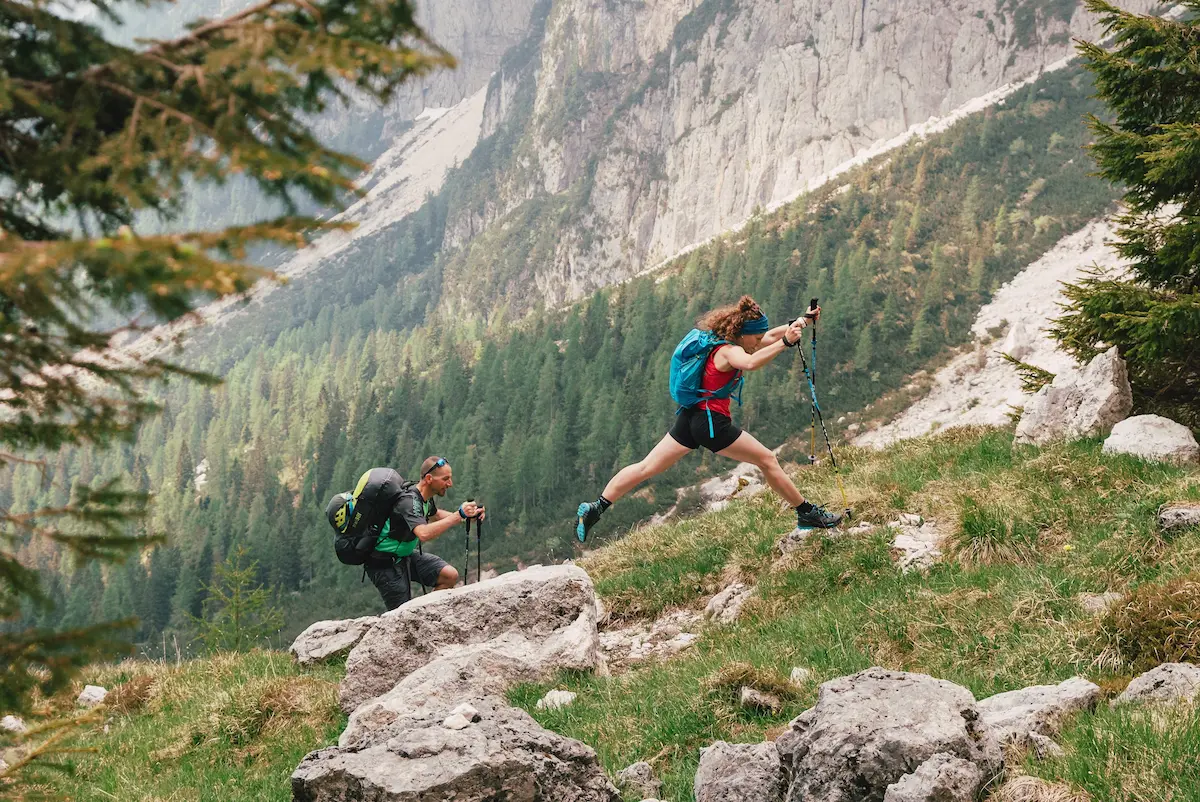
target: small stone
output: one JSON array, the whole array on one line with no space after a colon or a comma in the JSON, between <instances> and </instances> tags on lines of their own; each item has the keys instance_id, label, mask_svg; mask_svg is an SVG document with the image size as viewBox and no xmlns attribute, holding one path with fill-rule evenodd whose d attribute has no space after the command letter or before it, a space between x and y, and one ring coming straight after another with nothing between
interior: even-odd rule
<instances>
[{"instance_id":1,"label":"small stone","mask_svg":"<svg viewBox=\"0 0 1200 802\"><path fill-rule=\"evenodd\" d=\"M812 533L814 530L810 528L802 528L798 527L786 534L777 542L777 548L782 555L786 555L800 548Z\"/></svg>"},{"instance_id":2,"label":"small stone","mask_svg":"<svg viewBox=\"0 0 1200 802\"><path fill-rule=\"evenodd\" d=\"M1187 503L1181 502L1164 506L1159 512L1158 517L1159 526L1164 531L1169 531L1200 526L1200 503L1193 502Z\"/></svg>"},{"instance_id":3,"label":"small stone","mask_svg":"<svg viewBox=\"0 0 1200 802\"><path fill-rule=\"evenodd\" d=\"M450 715L460 715L472 722L477 722L481 720L481 714L475 707L468 703L462 703L452 710Z\"/></svg>"},{"instance_id":4,"label":"small stone","mask_svg":"<svg viewBox=\"0 0 1200 802\"><path fill-rule=\"evenodd\" d=\"M457 730L462 730L469 726L471 722L468 718L461 714L456 713L449 716L442 722L442 726L448 729Z\"/></svg>"},{"instance_id":5,"label":"small stone","mask_svg":"<svg viewBox=\"0 0 1200 802\"><path fill-rule=\"evenodd\" d=\"M1064 757L1065 753L1061 746L1051 738L1031 730L1027 738L1032 747L1034 752L1038 758L1043 760Z\"/></svg>"},{"instance_id":6,"label":"small stone","mask_svg":"<svg viewBox=\"0 0 1200 802\"><path fill-rule=\"evenodd\" d=\"M745 708L772 713L778 713L782 708L782 702L777 696L757 690L747 686L742 686L740 694L740 703Z\"/></svg>"},{"instance_id":7,"label":"small stone","mask_svg":"<svg viewBox=\"0 0 1200 802\"><path fill-rule=\"evenodd\" d=\"M793 667L790 674L790 681L793 685L802 686L810 680L813 674L812 670L804 667Z\"/></svg>"},{"instance_id":8,"label":"small stone","mask_svg":"<svg viewBox=\"0 0 1200 802\"><path fill-rule=\"evenodd\" d=\"M1159 666L1134 679L1113 703L1114 706L1130 702L1161 703L1173 704L1194 699L1200 694L1200 666L1184 663L1167 663Z\"/></svg>"},{"instance_id":9,"label":"small stone","mask_svg":"<svg viewBox=\"0 0 1200 802\"><path fill-rule=\"evenodd\" d=\"M1093 616L1102 615L1123 598L1122 593L1112 592L1106 592L1101 594L1085 593L1078 594L1077 599L1082 609Z\"/></svg>"},{"instance_id":10,"label":"small stone","mask_svg":"<svg viewBox=\"0 0 1200 802\"><path fill-rule=\"evenodd\" d=\"M862 429L861 425L857 423L852 423L847 428L847 432L852 433L856 433Z\"/></svg>"},{"instance_id":11,"label":"small stone","mask_svg":"<svg viewBox=\"0 0 1200 802\"><path fill-rule=\"evenodd\" d=\"M19 734L26 732L28 728L24 721L20 718L12 715L7 715L0 719L0 730L6 731Z\"/></svg>"},{"instance_id":12,"label":"small stone","mask_svg":"<svg viewBox=\"0 0 1200 802\"><path fill-rule=\"evenodd\" d=\"M570 705L577 698L577 694L573 692L561 690L551 690L541 699L536 704L536 709L542 709L555 710Z\"/></svg>"},{"instance_id":13,"label":"small stone","mask_svg":"<svg viewBox=\"0 0 1200 802\"><path fill-rule=\"evenodd\" d=\"M621 770L616 776L616 784L625 789L649 798L654 797L661 791L662 785L661 780L657 779L650 764L644 761L640 761Z\"/></svg>"},{"instance_id":14,"label":"small stone","mask_svg":"<svg viewBox=\"0 0 1200 802\"><path fill-rule=\"evenodd\" d=\"M104 687L92 685L87 685L80 694L77 700L78 704L85 707L95 707L104 702L108 692Z\"/></svg>"},{"instance_id":15,"label":"small stone","mask_svg":"<svg viewBox=\"0 0 1200 802\"><path fill-rule=\"evenodd\" d=\"M908 526L919 527L923 525L924 521L923 517L919 514L903 513L898 517L899 523L903 526Z\"/></svg>"}]
</instances>

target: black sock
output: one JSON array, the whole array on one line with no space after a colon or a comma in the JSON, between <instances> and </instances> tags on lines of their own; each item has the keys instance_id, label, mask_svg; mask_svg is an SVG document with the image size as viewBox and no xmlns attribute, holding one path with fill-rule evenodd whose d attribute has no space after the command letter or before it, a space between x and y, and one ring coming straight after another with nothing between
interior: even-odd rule
<instances>
[{"instance_id":1,"label":"black sock","mask_svg":"<svg viewBox=\"0 0 1200 802\"><path fill-rule=\"evenodd\" d=\"M599 506L601 514L602 513L607 510L612 504L612 502L608 500L601 494L595 503Z\"/></svg>"},{"instance_id":2,"label":"black sock","mask_svg":"<svg viewBox=\"0 0 1200 802\"><path fill-rule=\"evenodd\" d=\"M798 513L804 514L810 512L814 509L814 505L805 500L803 503L795 508Z\"/></svg>"}]
</instances>

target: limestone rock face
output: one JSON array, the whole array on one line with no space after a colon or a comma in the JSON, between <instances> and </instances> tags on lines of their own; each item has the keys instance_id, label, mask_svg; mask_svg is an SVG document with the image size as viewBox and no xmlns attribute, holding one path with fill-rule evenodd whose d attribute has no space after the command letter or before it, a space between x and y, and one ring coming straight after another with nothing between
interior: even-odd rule
<instances>
[{"instance_id":1,"label":"limestone rock face","mask_svg":"<svg viewBox=\"0 0 1200 802\"><path fill-rule=\"evenodd\" d=\"M1056 685L1040 685L995 695L978 702L978 708L986 725L1002 743L1015 743L1022 746L1028 745L1030 732L1048 736L1056 734L1062 723L1068 716L1094 706L1103 692L1098 686L1080 677L1074 677Z\"/></svg>"},{"instance_id":2,"label":"limestone rock face","mask_svg":"<svg viewBox=\"0 0 1200 802\"><path fill-rule=\"evenodd\" d=\"M718 740L712 746L702 749L699 765L694 783L695 802L781 802L784 790L784 777L779 756L772 743L748 744L731 744Z\"/></svg>"},{"instance_id":3,"label":"limestone rock face","mask_svg":"<svg viewBox=\"0 0 1200 802\"><path fill-rule=\"evenodd\" d=\"M288 650L300 665L309 665L340 654L349 652L378 620L374 615L353 619L315 622L297 637Z\"/></svg>"},{"instance_id":4,"label":"limestone rock face","mask_svg":"<svg viewBox=\"0 0 1200 802\"><path fill-rule=\"evenodd\" d=\"M1156 415L1140 415L1123 420L1116 424L1103 445L1103 453L1129 454L1151 461L1167 462L1178 465L1191 465L1200 464L1200 447L1190 429L1183 425L1164 417Z\"/></svg>"},{"instance_id":5,"label":"limestone rock face","mask_svg":"<svg viewBox=\"0 0 1200 802\"><path fill-rule=\"evenodd\" d=\"M938 753L922 764L918 769L887 788L883 802L973 802L984 779L981 770L974 764L945 753Z\"/></svg>"},{"instance_id":6,"label":"limestone rock face","mask_svg":"<svg viewBox=\"0 0 1200 802\"><path fill-rule=\"evenodd\" d=\"M552 668L593 669L597 662L597 604L592 582L584 570L570 565L531 568L467 586L422 596L382 616L350 653L338 697L344 711L352 712L365 701L389 692L401 680L439 657L442 650L484 643L509 633L536 645L527 655L517 656L510 650L505 654L535 669L539 661Z\"/></svg>"},{"instance_id":7,"label":"limestone rock face","mask_svg":"<svg viewBox=\"0 0 1200 802\"><path fill-rule=\"evenodd\" d=\"M980 713L969 690L950 682L918 674L874 668L821 684L817 704L790 723L788 730L775 741L783 766L791 780L785 799L789 802L845 802L849 800L882 800L888 787L940 752L976 765L986 780L997 774L1003 764L999 742L980 719Z\"/></svg>"},{"instance_id":8,"label":"limestone rock face","mask_svg":"<svg viewBox=\"0 0 1200 802\"><path fill-rule=\"evenodd\" d=\"M1067 369L1057 374L1053 382L1039 390L1026 405L1015 434L1015 443L1043 445L1060 440L1074 440L1106 434L1131 412L1133 404L1125 363L1115 347L1093 358L1083 370Z\"/></svg>"},{"instance_id":9,"label":"limestone rock face","mask_svg":"<svg viewBox=\"0 0 1200 802\"><path fill-rule=\"evenodd\" d=\"M396 722L391 739L363 748L330 747L313 752L302 761L290 779L295 802L343 802L350 799L367 799L379 802L425 802L436 799L476 800L510 799L538 802L620 802L620 796L604 774L592 748L542 728L527 713L505 706L499 699L487 699L477 703L479 721L473 722L458 714L467 724L459 728L443 726L443 714L412 716Z\"/></svg>"},{"instance_id":10,"label":"limestone rock face","mask_svg":"<svg viewBox=\"0 0 1200 802\"><path fill-rule=\"evenodd\" d=\"M1159 666L1134 679L1113 704L1122 704L1131 702L1176 703L1188 701L1200 696L1200 666L1183 663L1168 663Z\"/></svg>"}]
</instances>

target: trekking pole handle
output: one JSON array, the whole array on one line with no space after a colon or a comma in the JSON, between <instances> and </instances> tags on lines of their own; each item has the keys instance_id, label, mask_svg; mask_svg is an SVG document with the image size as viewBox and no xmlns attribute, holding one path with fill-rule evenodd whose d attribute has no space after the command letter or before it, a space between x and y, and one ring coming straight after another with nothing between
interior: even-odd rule
<instances>
[{"instance_id":1,"label":"trekking pole handle","mask_svg":"<svg viewBox=\"0 0 1200 802\"><path fill-rule=\"evenodd\" d=\"M818 298L813 297L810 301L809 310L815 310L818 308L819 304ZM815 318L816 312L814 311L808 311L804 316L811 319Z\"/></svg>"}]
</instances>

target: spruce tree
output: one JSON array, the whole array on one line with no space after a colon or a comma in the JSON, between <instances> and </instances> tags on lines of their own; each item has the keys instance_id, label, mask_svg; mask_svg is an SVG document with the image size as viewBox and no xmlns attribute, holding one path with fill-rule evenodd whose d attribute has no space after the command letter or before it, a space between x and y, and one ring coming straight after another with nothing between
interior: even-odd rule
<instances>
[{"instance_id":1,"label":"spruce tree","mask_svg":"<svg viewBox=\"0 0 1200 802\"><path fill-rule=\"evenodd\" d=\"M354 179L365 164L321 145L310 126L319 113L351 96L385 102L405 79L454 62L417 27L409 0L259 0L225 19L197 21L175 39L119 46L82 18L91 11L114 25L122 22L108 0L0 0L0 262L0 467L33 462L65 446L104 446L132 438L137 426L158 411L147 395L147 382L177 376L210 380L171 361L167 348L180 338L184 322L197 304L241 293L266 274L246 261L249 247L265 242L301 247L314 233L340 226L296 214L301 201L336 209L354 196ZM0 507L0 618L12 618L31 604L51 604L37 571L18 562L13 549L30 538L53 538L81 558L116 559L149 543L127 525L146 510L147 495L99 477L95 484L81 483L66 506L22 512ZM113 647L111 627L65 633L12 629L0 636L0 711L25 712L34 686L48 694L66 685L75 669ZM213 231L180 231L177 225L187 188L235 179L255 185L286 212L276 219ZM144 337L137 348L119 348L138 335ZM151 14L155 0L138 0Z\"/></svg>"},{"instance_id":2,"label":"spruce tree","mask_svg":"<svg viewBox=\"0 0 1200 802\"><path fill-rule=\"evenodd\" d=\"M1105 31L1116 39L1112 51L1088 42L1078 46L1095 78L1098 96L1106 102L1116 117L1111 123L1093 116L1088 120L1096 138L1091 148L1101 176L1124 187L1125 212L1118 217L1117 252L1130 262L1128 273L1119 276L1097 272L1067 289L1067 314L1056 322L1053 335L1080 360L1087 360L1101 348L1116 345L1127 362L1137 410L1161 412L1195 428L1200 426L1200 349L1200 181L1200 18L1200 0L1183 0L1190 13L1176 20L1130 14L1103 0L1088 0L1088 8L1101 16Z\"/></svg>"}]
</instances>

